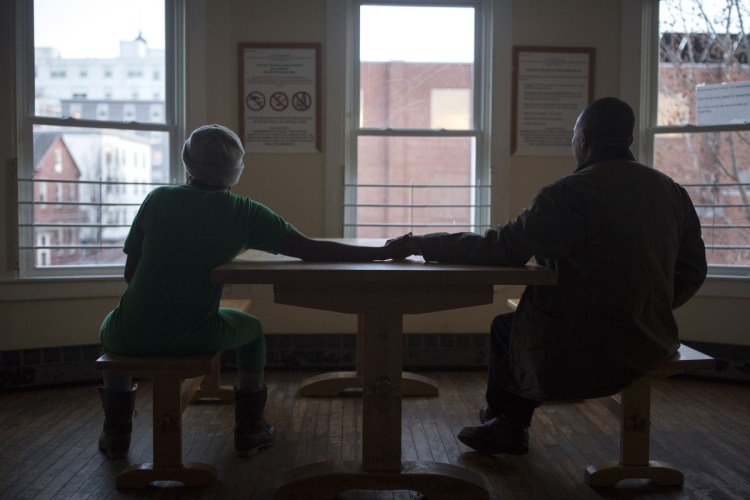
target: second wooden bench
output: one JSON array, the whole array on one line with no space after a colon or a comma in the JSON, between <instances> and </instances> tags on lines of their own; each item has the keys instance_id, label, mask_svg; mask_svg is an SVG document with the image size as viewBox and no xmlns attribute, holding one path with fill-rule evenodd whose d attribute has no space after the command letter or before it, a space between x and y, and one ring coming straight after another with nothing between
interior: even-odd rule
<instances>
[{"instance_id":1,"label":"second wooden bench","mask_svg":"<svg viewBox=\"0 0 750 500\"><path fill-rule=\"evenodd\" d=\"M612 486L624 479L650 479L662 486L676 486L684 484L684 474L670 464L650 459L650 419L651 397L650 385L653 379L667 377L691 369L700 369L711 368L716 364L713 358L683 344L675 354L655 367L649 374L635 382L618 394L605 398L595 399L603 404L620 419L620 445L619 460L586 467L584 476L586 483L592 486ZM513 311L517 308L520 299L514 298L506 301Z\"/></svg>"}]
</instances>

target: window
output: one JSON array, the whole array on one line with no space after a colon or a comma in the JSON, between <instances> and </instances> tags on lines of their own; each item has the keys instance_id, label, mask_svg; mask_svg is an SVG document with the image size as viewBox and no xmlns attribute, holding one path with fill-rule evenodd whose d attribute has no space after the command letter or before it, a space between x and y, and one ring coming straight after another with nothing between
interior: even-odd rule
<instances>
[{"instance_id":1,"label":"window","mask_svg":"<svg viewBox=\"0 0 750 500\"><path fill-rule=\"evenodd\" d=\"M170 158L176 158L184 135L181 81L182 22L185 2L180 0L116 2L92 0L16 0L22 21L17 47L18 75L26 75L19 84L19 153L19 256L21 276L119 275L124 261L122 247L134 215L148 191L169 179L182 178L179 162L170 162ZM157 77L142 89L150 95L159 88L160 101L137 99L140 83L112 79L113 74L130 74L135 66L152 67ZM88 78L74 82L60 81L68 72L84 77L84 70ZM94 71L78 69L82 68L104 68L100 79ZM158 115L148 112L156 107L162 111ZM151 158L160 158L158 165Z\"/></svg>"},{"instance_id":2,"label":"window","mask_svg":"<svg viewBox=\"0 0 750 500\"><path fill-rule=\"evenodd\" d=\"M491 1L458 1L447 3L422 1L379 3L358 0L350 3L350 21L354 29L348 69L351 79L347 109L349 118L345 164L344 235L351 237L390 237L412 231L423 233L438 231L483 231L489 227L490 197L489 136L489 97L486 93L490 56Z\"/></svg>"},{"instance_id":3,"label":"window","mask_svg":"<svg viewBox=\"0 0 750 500\"><path fill-rule=\"evenodd\" d=\"M96 104L96 115L98 120L103 120L105 121L109 119L109 104L106 102L100 102Z\"/></svg>"},{"instance_id":4,"label":"window","mask_svg":"<svg viewBox=\"0 0 750 500\"><path fill-rule=\"evenodd\" d=\"M61 149L56 149L54 152L54 172L57 173L62 173L63 171L63 158L62 160L63 153Z\"/></svg>"},{"instance_id":5,"label":"window","mask_svg":"<svg viewBox=\"0 0 750 500\"><path fill-rule=\"evenodd\" d=\"M123 105L123 121L129 122L136 120L136 107L134 103L128 103ZM133 97L134 100L137 99L137 93L135 93Z\"/></svg>"},{"instance_id":6,"label":"window","mask_svg":"<svg viewBox=\"0 0 750 500\"><path fill-rule=\"evenodd\" d=\"M750 37L746 30L750 23L750 4L731 0L663 0L646 3L651 15L659 18L651 27L659 32L652 39L648 72L650 79L649 97L646 101L644 150L656 168L668 174L688 190L700 217L711 275L750 276L750 162L750 93Z\"/></svg>"}]
</instances>

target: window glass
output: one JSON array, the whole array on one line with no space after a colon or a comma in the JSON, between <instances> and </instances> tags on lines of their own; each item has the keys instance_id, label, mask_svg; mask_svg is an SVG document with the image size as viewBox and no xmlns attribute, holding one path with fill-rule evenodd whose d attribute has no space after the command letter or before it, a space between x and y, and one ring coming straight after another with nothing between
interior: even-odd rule
<instances>
[{"instance_id":1,"label":"window glass","mask_svg":"<svg viewBox=\"0 0 750 500\"><path fill-rule=\"evenodd\" d=\"M360 88L363 99L362 106L363 128L431 128L430 108L432 91L442 89L462 89L467 93L458 110L465 118L462 129L471 128L474 50L474 8L463 7L401 6L363 5L360 12Z\"/></svg>"},{"instance_id":2,"label":"window glass","mask_svg":"<svg viewBox=\"0 0 750 500\"><path fill-rule=\"evenodd\" d=\"M21 239L32 237L32 230L39 242L39 234L46 234L47 247L65 246L70 252L64 254L64 259L48 258L45 264L37 260L36 265L121 265L124 260L122 246L130 225L145 194L158 184L154 179L153 150L160 144L167 145L166 133L67 127L46 126L33 131L35 171L32 178L21 182L21 189L32 193L28 223L21 223ZM51 236L61 227L68 228L72 237L65 242ZM50 190L54 190L54 201L65 203L48 204ZM167 151L162 151L159 157L163 158ZM159 135L159 142L153 139Z\"/></svg>"},{"instance_id":3,"label":"window glass","mask_svg":"<svg viewBox=\"0 0 750 500\"><path fill-rule=\"evenodd\" d=\"M33 32L33 62L23 58L28 50L19 50L20 65L34 64L33 80L22 87L34 90L29 99L34 105L22 119L19 161L19 244L22 275L28 276L109 274L124 263L123 244L131 223L146 194L156 186L172 182L170 150L180 129L173 114L181 104L175 91L166 88L167 54L175 48L166 43L167 19L165 12L172 1L135 0L128 2L103 2L99 0L34 0L29 30Z\"/></svg>"},{"instance_id":4,"label":"window glass","mask_svg":"<svg viewBox=\"0 0 750 500\"><path fill-rule=\"evenodd\" d=\"M355 89L351 94L358 97L355 108L346 187L345 235L361 237L392 237L413 229L421 233L433 231L481 231L486 228L489 210L489 170L484 149L488 143L484 124L475 117L476 99L480 99L477 62L483 45L477 42L477 10L482 4L439 6L427 2L410 5L379 5L363 2L359 5L358 50L353 67L358 68Z\"/></svg>"},{"instance_id":5,"label":"window glass","mask_svg":"<svg viewBox=\"0 0 750 500\"><path fill-rule=\"evenodd\" d=\"M475 186L474 182L476 165L474 159L475 142L473 138L422 138L418 140L408 137L361 137L358 144L358 163L360 175L356 188L352 188L349 198L357 200L356 211L359 237L380 237L393 236L410 231L422 233L440 231L458 232L475 230L476 190L489 191L489 186Z\"/></svg>"},{"instance_id":6,"label":"window glass","mask_svg":"<svg viewBox=\"0 0 750 500\"><path fill-rule=\"evenodd\" d=\"M34 0L35 110L36 116L63 117L97 120L125 120L123 116L101 118L96 112L97 105L115 100L130 100L136 89L141 95L158 96L160 101L165 100L165 19L163 2L140 0L121 2L94 0ZM86 100L79 115L70 115L71 100ZM111 85L112 77L129 77L117 85ZM154 78L130 80L148 71ZM105 79L109 85L105 90L104 84Z\"/></svg>"},{"instance_id":7,"label":"window glass","mask_svg":"<svg viewBox=\"0 0 750 500\"><path fill-rule=\"evenodd\" d=\"M737 266L750 267L750 164L747 160L750 155L750 40L745 30L750 22L750 3L727 0L661 0L659 4L658 100L653 148L655 167L665 172L688 189L700 215L709 263L715 269Z\"/></svg>"}]
</instances>

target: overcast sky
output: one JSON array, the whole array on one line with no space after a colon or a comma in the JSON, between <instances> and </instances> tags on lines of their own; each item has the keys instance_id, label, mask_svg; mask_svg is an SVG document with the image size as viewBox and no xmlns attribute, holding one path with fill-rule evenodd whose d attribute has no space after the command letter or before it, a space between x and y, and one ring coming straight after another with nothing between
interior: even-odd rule
<instances>
[{"instance_id":1,"label":"overcast sky","mask_svg":"<svg viewBox=\"0 0 750 500\"><path fill-rule=\"evenodd\" d=\"M34 38L36 47L54 47L64 58L107 58L116 57L119 53L119 42L135 39L141 31L150 48L164 48L164 22L163 3L152 0L130 0L126 2L119 0L34 0L35 12ZM96 22L100 19L107 19L109 22Z\"/></svg>"},{"instance_id":2,"label":"overcast sky","mask_svg":"<svg viewBox=\"0 0 750 500\"><path fill-rule=\"evenodd\" d=\"M119 41L134 40L141 31L150 48L164 48L164 26L163 3L155 0L35 0L35 46L56 48L64 58L80 58L84 57L107 58L116 57L119 53ZM363 6L361 21L361 59L368 61L396 60L430 62L473 62L474 24L474 9L453 7L425 8L391 6ZM661 0L662 30L684 30L685 23L679 18L674 25L666 18L668 14L680 14L673 6L680 5L689 18L695 11L695 0ZM721 19L727 17L721 12L728 0L703 0L704 7L712 18ZM688 22L688 30L705 31L705 23ZM750 24L750 1L744 0L740 3L749 12L744 12L746 23ZM737 15L735 10L732 16L736 22ZM105 18L108 22L96 22Z\"/></svg>"},{"instance_id":3,"label":"overcast sky","mask_svg":"<svg viewBox=\"0 0 750 500\"><path fill-rule=\"evenodd\" d=\"M366 61L388 61L392 60L416 62L474 62L474 8L441 7L437 8L385 6L363 6L361 10L360 29L360 59Z\"/></svg>"}]
</instances>

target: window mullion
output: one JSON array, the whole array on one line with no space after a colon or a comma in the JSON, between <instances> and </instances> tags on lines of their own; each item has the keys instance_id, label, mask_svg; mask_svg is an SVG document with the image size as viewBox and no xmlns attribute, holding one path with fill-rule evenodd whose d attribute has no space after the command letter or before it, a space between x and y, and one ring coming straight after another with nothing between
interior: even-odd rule
<instances>
[{"instance_id":1,"label":"window mullion","mask_svg":"<svg viewBox=\"0 0 750 500\"><path fill-rule=\"evenodd\" d=\"M664 126L654 125L652 130L653 134L691 133L720 132L743 131L750 131L750 124L745 123L746 124L709 125L694 125L690 124L686 125L668 126Z\"/></svg>"},{"instance_id":2,"label":"window mullion","mask_svg":"<svg viewBox=\"0 0 750 500\"><path fill-rule=\"evenodd\" d=\"M118 122L94 120L70 118L61 118L37 116L29 117L29 122L33 125L51 125L51 126L99 129L133 130L138 131L158 131L171 132L174 128L171 124L165 123L125 122Z\"/></svg>"},{"instance_id":3,"label":"window mullion","mask_svg":"<svg viewBox=\"0 0 750 500\"><path fill-rule=\"evenodd\" d=\"M353 136L371 136L394 137L478 137L483 134L474 130L457 130L435 129L395 129L389 128L385 129L367 128L357 128L352 131Z\"/></svg>"}]
</instances>

